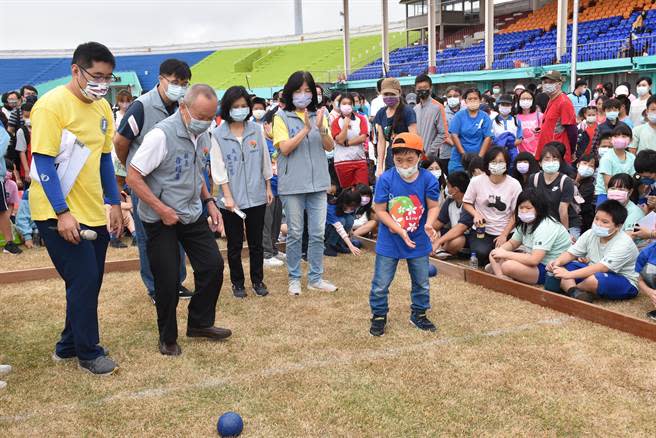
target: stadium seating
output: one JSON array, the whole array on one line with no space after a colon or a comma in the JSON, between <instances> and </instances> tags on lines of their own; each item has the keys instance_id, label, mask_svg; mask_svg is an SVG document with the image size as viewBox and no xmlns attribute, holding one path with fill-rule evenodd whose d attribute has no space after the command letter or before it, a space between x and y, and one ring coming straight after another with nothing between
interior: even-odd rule
<instances>
[{"instance_id":1,"label":"stadium seating","mask_svg":"<svg viewBox=\"0 0 656 438\"><path fill-rule=\"evenodd\" d=\"M61 58L0 59L0 90L9 90L16 89L25 84L38 84L69 75L71 58ZM211 51L201 51L197 52L186 52L171 54L130 55L116 56L116 71L135 71L144 90L148 90L154 86L158 79L159 66L163 60L173 57L184 60L190 65L194 65L214 52Z\"/></svg>"}]
</instances>

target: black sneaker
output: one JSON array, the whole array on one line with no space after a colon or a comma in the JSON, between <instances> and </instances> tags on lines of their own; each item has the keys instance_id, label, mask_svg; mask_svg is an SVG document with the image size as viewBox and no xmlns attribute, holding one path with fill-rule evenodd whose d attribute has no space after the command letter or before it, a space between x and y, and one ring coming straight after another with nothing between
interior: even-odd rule
<instances>
[{"instance_id":1,"label":"black sneaker","mask_svg":"<svg viewBox=\"0 0 656 438\"><path fill-rule=\"evenodd\" d=\"M384 335L386 322L386 316L380 316L374 315L371 319L371 326L369 331L372 336L380 337Z\"/></svg>"},{"instance_id":2,"label":"black sneaker","mask_svg":"<svg viewBox=\"0 0 656 438\"><path fill-rule=\"evenodd\" d=\"M335 257L339 254L338 253L332 246L327 245L324 250L324 256L331 257Z\"/></svg>"},{"instance_id":3,"label":"black sneaker","mask_svg":"<svg viewBox=\"0 0 656 438\"><path fill-rule=\"evenodd\" d=\"M4 247L3 252L6 253L16 255L21 254L23 251L13 242L7 242Z\"/></svg>"},{"instance_id":4,"label":"black sneaker","mask_svg":"<svg viewBox=\"0 0 656 438\"><path fill-rule=\"evenodd\" d=\"M242 299L247 297L246 291L244 287L245 286L239 286L232 284L232 289L234 297Z\"/></svg>"},{"instance_id":5,"label":"black sneaker","mask_svg":"<svg viewBox=\"0 0 656 438\"><path fill-rule=\"evenodd\" d=\"M426 316L425 312L414 312L414 310L411 314L410 321L414 326L420 329L425 331L429 331L433 332L437 330L437 328Z\"/></svg>"},{"instance_id":6,"label":"black sneaker","mask_svg":"<svg viewBox=\"0 0 656 438\"><path fill-rule=\"evenodd\" d=\"M265 284L264 283L254 284L253 287L254 291L256 295L262 297L266 296L270 293L269 292Z\"/></svg>"},{"instance_id":7,"label":"black sneaker","mask_svg":"<svg viewBox=\"0 0 656 438\"><path fill-rule=\"evenodd\" d=\"M121 240L119 239L114 239L110 241L110 247L115 248L121 248L121 249L129 247Z\"/></svg>"},{"instance_id":8,"label":"black sneaker","mask_svg":"<svg viewBox=\"0 0 656 438\"><path fill-rule=\"evenodd\" d=\"M576 287L572 287L567 291L567 295L572 298L590 303L594 302L595 296L596 295L577 289Z\"/></svg>"},{"instance_id":9,"label":"black sneaker","mask_svg":"<svg viewBox=\"0 0 656 438\"><path fill-rule=\"evenodd\" d=\"M180 286L179 294L179 298L182 299L190 299L192 296L193 298L194 293L193 293L185 287L184 286Z\"/></svg>"}]
</instances>

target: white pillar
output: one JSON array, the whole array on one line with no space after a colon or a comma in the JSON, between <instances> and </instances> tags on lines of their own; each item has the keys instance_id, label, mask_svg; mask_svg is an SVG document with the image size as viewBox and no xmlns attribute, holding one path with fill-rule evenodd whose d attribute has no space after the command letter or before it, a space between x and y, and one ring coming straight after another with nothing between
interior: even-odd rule
<instances>
[{"instance_id":1,"label":"white pillar","mask_svg":"<svg viewBox=\"0 0 656 438\"><path fill-rule=\"evenodd\" d=\"M428 0L428 69L429 73L435 73L436 59L436 15L435 0Z\"/></svg>"},{"instance_id":2,"label":"white pillar","mask_svg":"<svg viewBox=\"0 0 656 438\"><path fill-rule=\"evenodd\" d=\"M561 62L562 55L566 53L567 33L568 0L558 0L557 19L557 29L556 52L556 62L559 63Z\"/></svg>"},{"instance_id":3,"label":"white pillar","mask_svg":"<svg viewBox=\"0 0 656 438\"><path fill-rule=\"evenodd\" d=\"M571 60L571 84L570 91L573 91L575 88L577 63L578 28L578 14L579 0L573 0L573 18L572 37Z\"/></svg>"},{"instance_id":4,"label":"white pillar","mask_svg":"<svg viewBox=\"0 0 656 438\"><path fill-rule=\"evenodd\" d=\"M485 0L485 30L484 28L485 40L484 42L485 46L485 69L492 69L492 66L494 58L494 0Z\"/></svg>"},{"instance_id":5,"label":"white pillar","mask_svg":"<svg viewBox=\"0 0 656 438\"><path fill-rule=\"evenodd\" d=\"M295 35L303 35L303 27L302 4L302 0L294 0L294 8L295 30Z\"/></svg>"},{"instance_id":6,"label":"white pillar","mask_svg":"<svg viewBox=\"0 0 656 438\"><path fill-rule=\"evenodd\" d=\"M382 44L382 57L383 63L382 67L384 76L389 69L389 59L388 36L389 29L388 16L388 0L381 0L382 12L382 25L381 29L382 35L381 34Z\"/></svg>"},{"instance_id":7,"label":"white pillar","mask_svg":"<svg viewBox=\"0 0 656 438\"><path fill-rule=\"evenodd\" d=\"M350 64L350 45L349 41L350 37L349 27L350 29L349 16L349 0L343 0L343 41L344 63L344 72L348 78L350 74L351 69Z\"/></svg>"}]
</instances>

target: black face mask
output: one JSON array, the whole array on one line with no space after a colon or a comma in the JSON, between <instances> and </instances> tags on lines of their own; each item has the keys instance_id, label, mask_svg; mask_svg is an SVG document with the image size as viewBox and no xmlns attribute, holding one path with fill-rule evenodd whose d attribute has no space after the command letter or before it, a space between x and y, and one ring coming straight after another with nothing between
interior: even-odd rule
<instances>
[{"instance_id":1,"label":"black face mask","mask_svg":"<svg viewBox=\"0 0 656 438\"><path fill-rule=\"evenodd\" d=\"M419 99L423 99L422 100L427 98L430 97L430 90L417 90L416 93Z\"/></svg>"}]
</instances>

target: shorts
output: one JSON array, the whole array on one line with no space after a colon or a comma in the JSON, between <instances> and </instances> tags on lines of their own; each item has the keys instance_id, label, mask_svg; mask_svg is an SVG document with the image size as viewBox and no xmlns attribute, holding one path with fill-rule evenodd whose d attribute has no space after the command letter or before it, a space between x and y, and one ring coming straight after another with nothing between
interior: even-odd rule
<instances>
[{"instance_id":1,"label":"shorts","mask_svg":"<svg viewBox=\"0 0 656 438\"><path fill-rule=\"evenodd\" d=\"M5 189L5 185L4 180L0 180L0 212L4 212L8 210L8 206L7 201L8 196L6 191Z\"/></svg>"},{"instance_id":2,"label":"shorts","mask_svg":"<svg viewBox=\"0 0 656 438\"><path fill-rule=\"evenodd\" d=\"M614 300L631 299L638 295L638 289L625 277L610 271L609 272L603 273L600 272L593 274L598 282L598 287L596 293L599 297ZM564 266L569 271L585 268L589 265L579 262L571 262ZM577 284L586 279L575 279Z\"/></svg>"},{"instance_id":3,"label":"shorts","mask_svg":"<svg viewBox=\"0 0 656 438\"><path fill-rule=\"evenodd\" d=\"M546 267L543 263L539 263L536 267L537 268L539 272L539 276L536 284L541 285L545 284L546 272Z\"/></svg>"}]
</instances>

